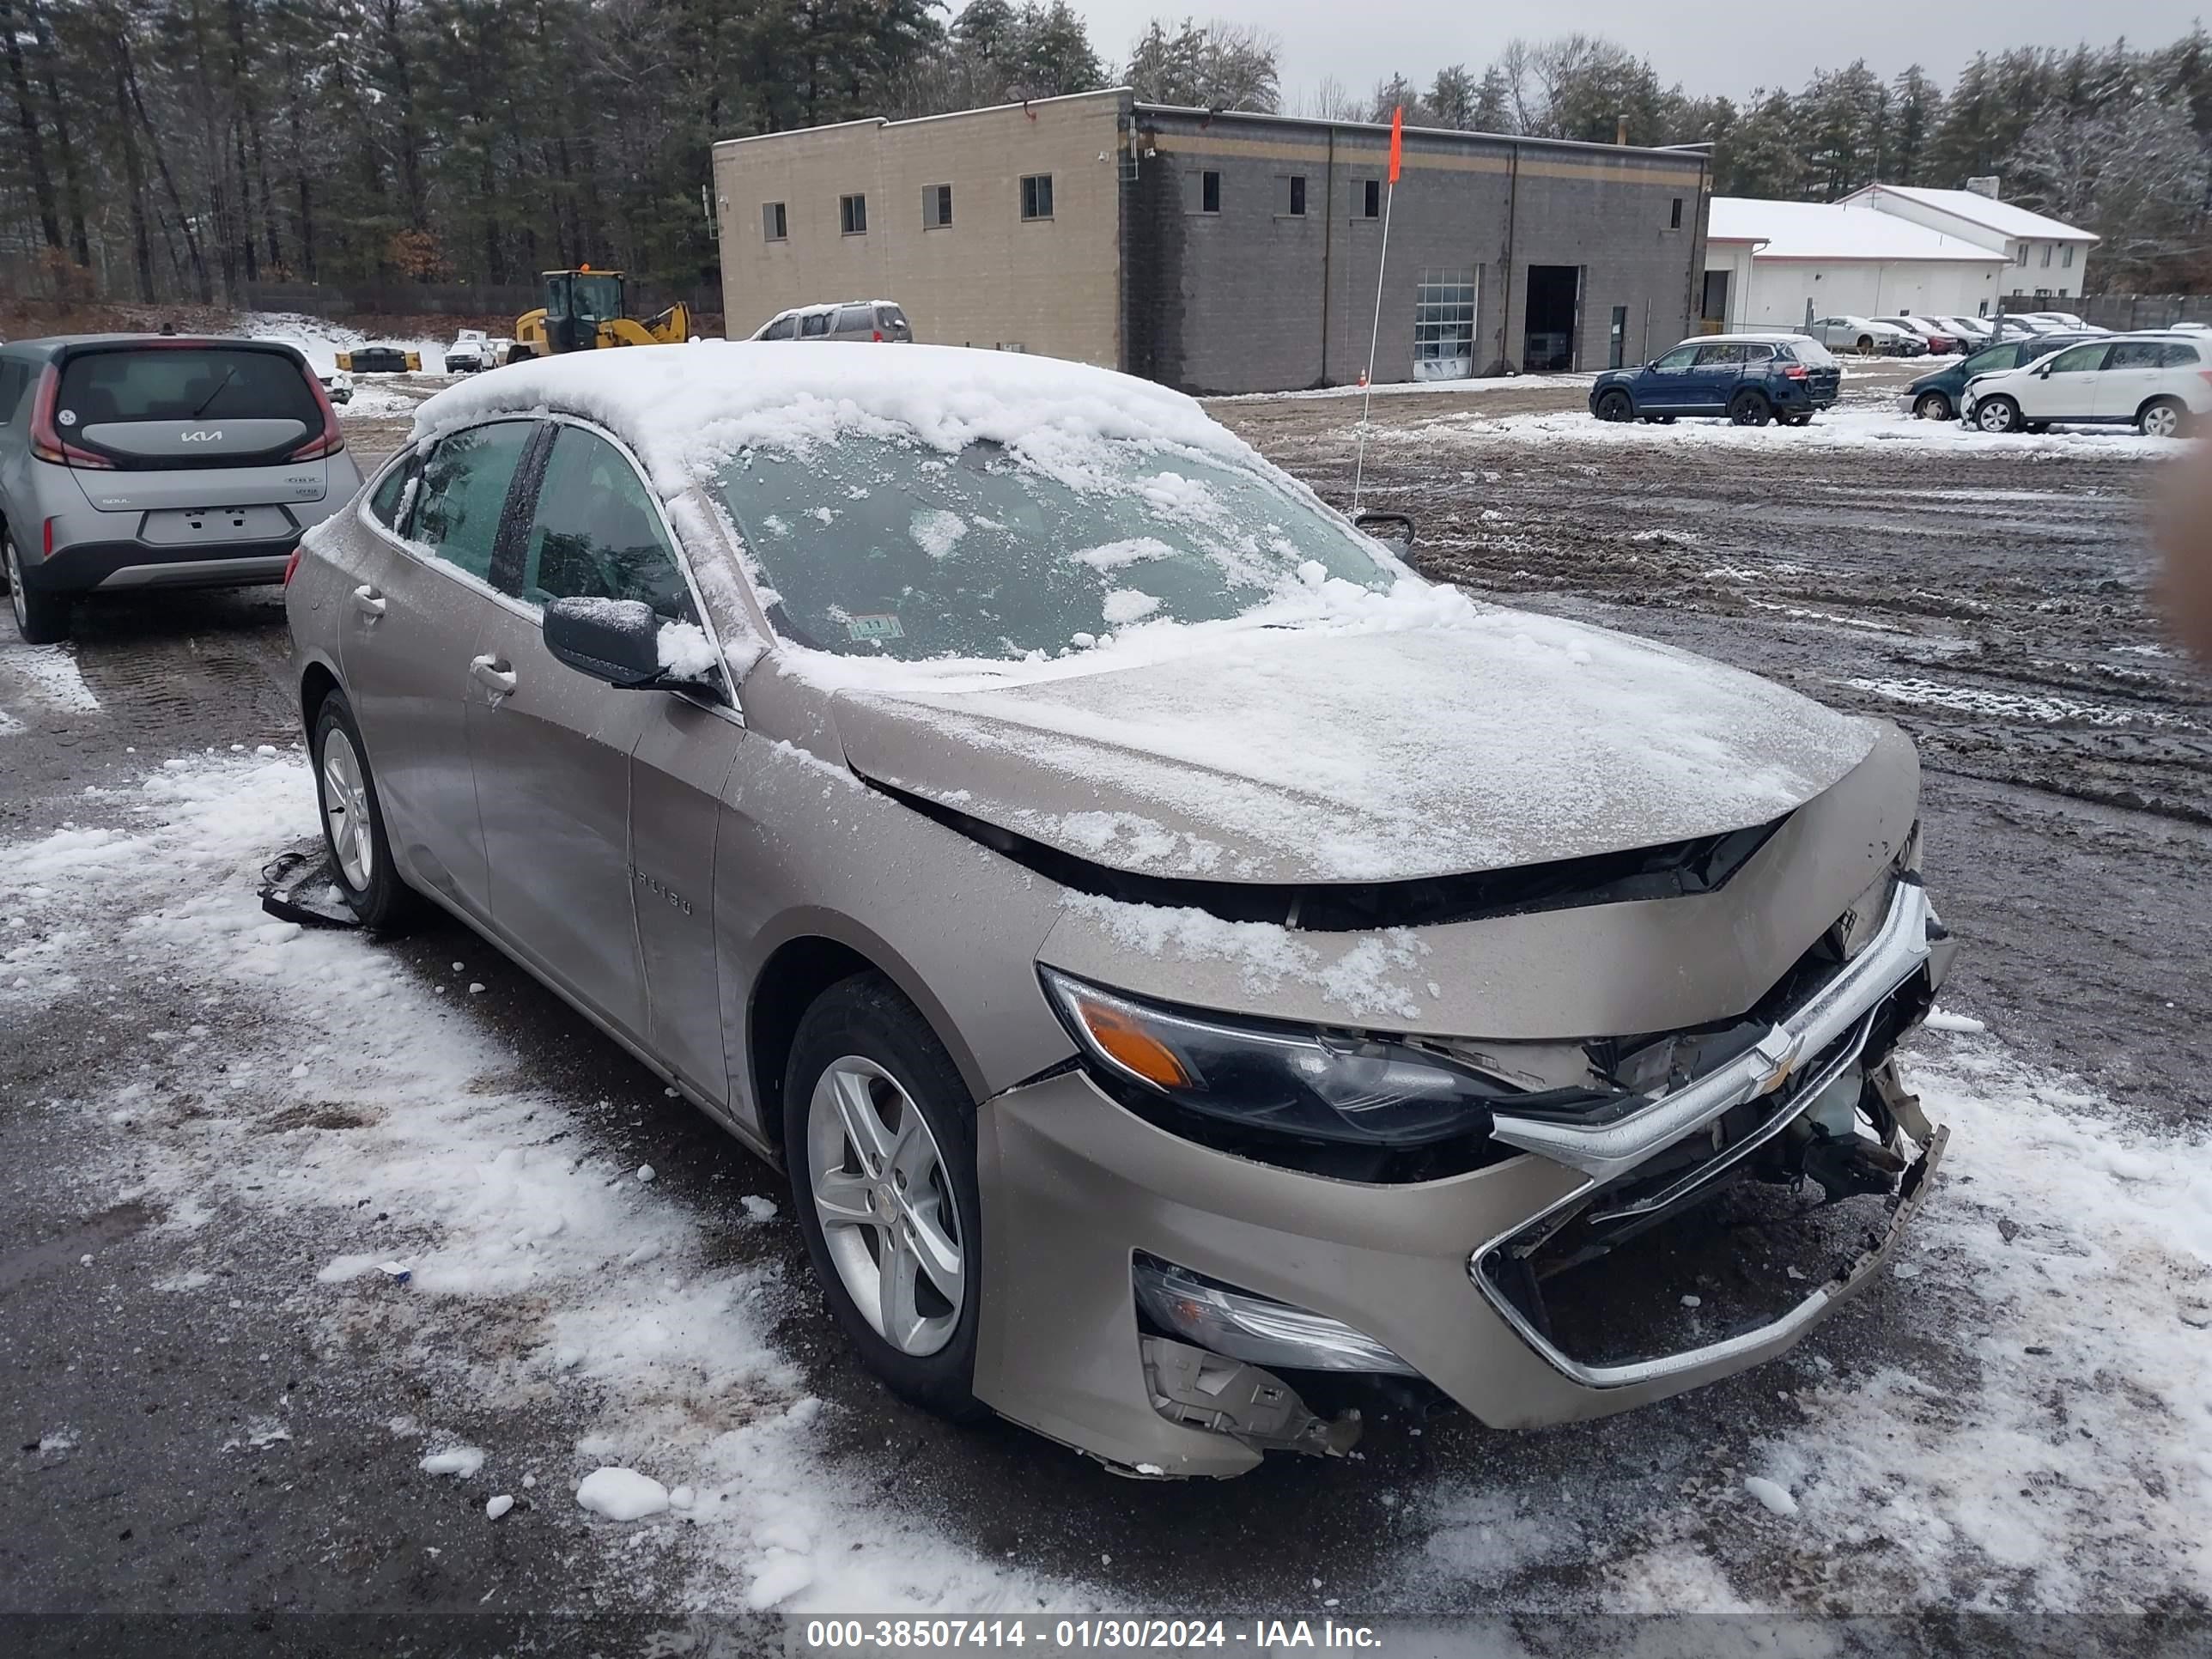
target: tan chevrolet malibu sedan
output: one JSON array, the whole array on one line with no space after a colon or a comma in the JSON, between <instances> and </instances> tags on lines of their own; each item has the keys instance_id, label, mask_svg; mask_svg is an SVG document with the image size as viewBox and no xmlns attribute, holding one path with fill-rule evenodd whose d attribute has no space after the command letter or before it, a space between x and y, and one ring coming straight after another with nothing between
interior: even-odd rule
<instances>
[{"instance_id":1,"label":"tan chevrolet malibu sedan","mask_svg":"<svg viewBox=\"0 0 2212 1659\"><path fill-rule=\"evenodd\" d=\"M1923 1015L1954 950L1919 876L1916 754L1888 724L1840 715L1758 678L1631 637L1484 605L1429 582L1176 392L1102 370L988 351L711 343L591 354L501 368L429 399L406 447L303 544L287 590L299 688L337 883L372 927L427 900L475 927L763 1157L781 1165L825 1299L868 1366L900 1395L957 1418L994 1411L1128 1473L1232 1476L1273 1449L1337 1454L1358 1435L1359 1388L1432 1389L1497 1427L1544 1425L1632 1408L1780 1354L1875 1271L1924 1192L1945 1140L1898 1079L1893 1047Z\"/></svg>"}]
</instances>

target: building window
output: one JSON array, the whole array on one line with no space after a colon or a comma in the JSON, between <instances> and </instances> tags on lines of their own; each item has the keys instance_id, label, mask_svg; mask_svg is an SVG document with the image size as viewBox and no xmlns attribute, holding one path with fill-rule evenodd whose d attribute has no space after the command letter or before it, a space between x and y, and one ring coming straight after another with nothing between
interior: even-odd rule
<instances>
[{"instance_id":1,"label":"building window","mask_svg":"<svg viewBox=\"0 0 2212 1659\"><path fill-rule=\"evenodd\" d=\"M1477 276L1472 268L1425 268L1419 270L1416 297L1413 377L1417 380L1468 378L1472 376Z\"/></svg>"},{"instance_id":2,"label":"building window","mask_svg":"<svg viewBox=\"0 0 2212 1659\"><path fill-rule=\"evenodd\" d=\"M841 230L843 235L863 235L866 234L866 208L865 194L854 194L840 197Z\"/></svg>"},{"instance_id":3,"label":"building window","mask_svg":"<svg viewBox=\"0 0 2212 1659\"><path fill-rule=\"evenodd\" d=\"M781 241L787 239L787 225L785 203L780 201L763 204L763 239L768 241Z\"/></svg>"},{"instance_id":4,"label":"building window","mask_svg":"<svg viewBox=\"0 0 2212 1659\"><path fill-rule=\"evenodd\" d=\"M2016 265L2025 268L2028 262L2028 245L2025 242L2019 244L2014 262Z\"/></svg>"},{"instance_id":5,"label":"building window","mask_svg":"<svg viewBox=\"0 0 2212 1659\"><path fill-rule=\"evenodd\" d=\"M2040 263L2042 267L2047 268L2051 264L2053 247L2050 243L2042 246Z\"/></svg>"},{"instance_id":6,"label":"building window","mask_svg":"<svg viewBox=\"0 0 2212 1659\"><path fill-rule=\"evenodd\" d=\"M1683 202L1681 198L1672 198L1670 212L1670 229L1678 229L1681 227Z\"/></svg>"},{"instance_id":7,"label":"building window","mask_svg":"<svg viewBox=\"0 0 2212 1659\"><path fill-rule=\"evenodd\" d=\"M1220 211L1221 183L1219 172L1209 170L1201 173L1200 210L1202 213L1217 214Z\"/></svg>"},{"instance_id":8,"label":"building window","mask_svg":"<svg viewBox=\"0 0 2212 1659\"><path fill-rule=\"evenodd\" d=\"M1048 220L1054 218L1054 196L1052 174L1023 176L1020 180L1021 218L1025 221Z\"/></svg>"},{"instance_id":9,"label":"building window","mask_svg":"<svg viewBox=\"0 0 2212 1659\"><path fill-rule=\"evenodd\" d=\"M1291 175L1288 180L1288 214L1291 216L1304 216L1306 213L1306 178L1302 175Z\"/></svg>"},{"instance_id":10,"label":"building window","mask_svg":"<svg viewBox=\"0 0 2212 1659\"><path fill-rule=\"evenodd\" d=\"M1360 216L1370 219L1380 217L1381 210L1381 184L1378 179L1370 179L1363 182L1363 204Z\"/></svg>"},{"instance_id":11,"label":"building window","mask_svg":"<svg viewBox=\"0 0 2212 1659\"><path fill-rule=\"evenodd\" d=\"M925 229L948 227L953 222L952 187L950 184L924 185L922 192L923 222Z\"/></svg>"},{"instance_id":12,"label":"building window","mask_svg":"<svg viewBox=\"0 0 2212 1659\"><path fill-rule=\"evenodd\" d=\"M2064 246L2062 255L2061 263L2063 268L2071 268L2075 249L2073 245L2069 244Z\"/></svg>"}]
</instances>

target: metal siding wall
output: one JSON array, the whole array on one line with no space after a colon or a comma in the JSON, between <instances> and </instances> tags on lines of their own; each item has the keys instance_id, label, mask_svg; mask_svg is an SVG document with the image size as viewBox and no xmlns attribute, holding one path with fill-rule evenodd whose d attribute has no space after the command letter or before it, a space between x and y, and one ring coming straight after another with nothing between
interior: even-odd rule
<instances>
[{"instance_id":1,"label":"metal siding wall","mask_svg":"<svg viewBox=\"0 0 2212 1659\"><path fill-rule=\"evenodd\" d=\"M1387 174L1387 138L1371 129L1302 127L1138 109L1139 151L1139 194L1154 234L1128 242L1131 338L1151 341L1131 368L1198 392L1262 391L1355 382L1367 359L1382 227L1358 215L1364 179ZM1375 373L1378 383L1411 380L1416 290L1423 268L1474 269L1479 288L1474 349L1479 369L1520 362L1528 264L1580 265L1584 271L1578 345L1582 367L1602 365L1610 307L1630 306L1629 354L1640 349L1648 312L1654 349L1688 332L1701 276L1702 164L1692 156L1521 146L1517 207L1510 141L1410 134L1395 206ZM1303 221L1279 212L1284 176L1307 175L1309 213ZM1222 174L1220 214L1196 213L1196 174L1208 169ZM1671 201L1683 198L1683 225L1670 228Z\"/></svg>"}]
</instances>

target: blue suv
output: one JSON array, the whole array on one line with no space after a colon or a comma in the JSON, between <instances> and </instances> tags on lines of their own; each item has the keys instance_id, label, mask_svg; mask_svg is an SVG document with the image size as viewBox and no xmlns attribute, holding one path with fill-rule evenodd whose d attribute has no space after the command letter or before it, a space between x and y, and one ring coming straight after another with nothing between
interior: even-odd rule
<instances>
[{"instance_id":1,"label":"blue suv","mask_svg":"<svg viewBox=\"0 0 2212 1659\"><path fill-rule=\"evenodd\" d=\"M1725 417L1739 426L1763 426L1771 419L1793 427L1808 424L1816 411L1834 405L1840 391L1842 367L1826 348L1806 336L1779 332L1712 335L1683 342L1653 362L1638 368L1608 370L1596 376L1589 397L1589 409L1599 419L1662 421L1682 416Z\"/></svg>"}]
</instances>

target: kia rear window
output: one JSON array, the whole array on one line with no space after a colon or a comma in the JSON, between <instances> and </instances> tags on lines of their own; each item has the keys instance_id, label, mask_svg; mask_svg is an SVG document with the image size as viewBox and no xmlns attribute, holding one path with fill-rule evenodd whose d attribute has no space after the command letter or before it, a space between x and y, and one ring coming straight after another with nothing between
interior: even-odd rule
<instances>
[{"instance_id":1,"label":"kia rear window","mask_svg":"<svg viewBox=\"0 0 2212 1659\"><path fill-rule=\"evenodd\" d=\"M74 354L63 368L56 403L56 420L64 430L114 423L237 420L295 420L308 433L322 428L322 413L301 363L286 353L212 347L105 350Z\"/></svg>"}]
</instances>

